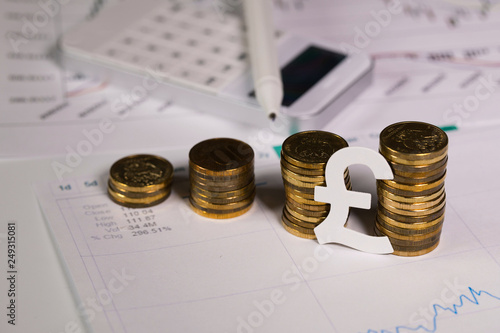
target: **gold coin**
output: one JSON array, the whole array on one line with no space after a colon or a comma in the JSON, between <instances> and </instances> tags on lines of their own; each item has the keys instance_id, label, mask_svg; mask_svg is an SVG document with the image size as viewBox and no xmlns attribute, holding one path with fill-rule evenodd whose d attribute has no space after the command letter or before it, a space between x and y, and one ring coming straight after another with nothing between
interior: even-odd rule
<instances>
[{"instance_id":1,"label":"gold coin","mask_svg":"<svg viewBox=\"0 0 500 333\"><path fill-rule=\"evenodd\" d=\"M287 181L287 182L300 188L313 188L317 186L324 186L327 184L323 181L317 182L305 182L297 180L291 177L286 174L282 173L282 175L283 179Z\"/></svg>"},{"instance_id":2,"label":"gold coin","mask_svg":"<svg viewBox=\"0 0 500 333\"><path fill-rule=\"evenodd\" d=\"M440 161L447 156L447 151L441 155L436 157L432 159L424 160L407 160L394 155L390 154L385 151L384 151L382 147L379 147L379 153L383 155L386 159L386 160L395 162L400 164L412 166L424 165L428 165L436 163Z\"/></svg>"},{"instance_id":3,"label":"gold coin","mask_svg":"<svg viewBox=\"0 0 500 333\"><path fill-rule=\"evenodd\" d=\"M166 184L171 181L173 174L173 168L170 162L161 157L152 155L132 155L123 158L114 163L110 169L110 179L113 183L115 187L123 191L142 192L153 192L165 188Z\"/></svg>"},{"instance_id":4,"label":"gold coin","mask_svg":"<svg viewBox=\"0 0 500 333\"><path fill-rule=\"evenodd\" d=\"M438 173L442 169L446 168L448 159L447 155L443 159L434 163L430 164L415 165L413 166L396 163L392 161L388 161L394 173L403 176L407 174L411 175L426 174L431 174Z\"/></svg>"},{"instance_id":5,"label":"gold coin","mask_svg":"<svg viewBox=\"0 0 500 333\"><path fill-rule=\"evenodd\" d=\"M422 164L421 161L427 161L423 164L430 164L438 161L447 154L448 138L445 132L438 127L427 123L411 121L406 121L393 124L385 128L380 134L380 149L385 157L390 156L389 160L403 164Z\"/></svg>"},{"instance_id":6,"label":"gold coin","mask_svg":"<svg viewBox=\"0 0 500 333\"><path fill-rule=\"evenodd\" d=\"M433 243L431 243L418 246L406 246L391 244L394 250L393 255L404 256L410 257L411 256L418 256L426 254L434 250L438 246L440 239L438 239ZM381 232L374 228L376 235L381 236L385 236Z\"/></svg>"},{"instance_id":7,"label":"gold coin","mask_svg":"<svg viewBox=\"0 0 500 333\"><path fill-rule=\"evenodd\" d=\"M423 177L409 176L401 176L396 174L395 173L392 181L396 182L397 183L408 185L419 185L424 184L431 183L441 178L445 175L446 171L446 169L445 169L441 171L441 172L434 175L427 176Z\"/></svg>"},{"instance_id":8,"label":"gold coin","mask_svg":"<svg viewBox=\"0 0 500 333\"><path fill-rule=\"evenodd\" d=\"M189 199L196 203L199 207L207 209L211 209L221 211L232 211L244 207L248 206L253 201L255 196L255 191L250 196L246 198L239 201L229 203L219 204L203 200L196 196L191 196Z\"/></svg>"},{"instance_id":9,"label":"gold coin","mask_svg":"<svg viewBox=\"0 0 500 333\"><path fill-rule=\"evenodd\" d=\"M288 200L285 205L287 206L290 211L294 210L293 211L301 215L311 217L326 217L331 209L315 210L311 210L303 208L300 207L295 205L292 201ZM326 209L326 206L322 207Z\"/></svg>"},{"instance_id":10,"label":"gold coin","mask_svg":"<svg viewBox=\"0 0 500 333\"><path fill-rule=\"evenodd\" d=\"M308 200L314 200L314 189L305 189L304 191L301 189L285 182L284 183L285 193L290 193Z\"/></svg>"},{"instance_id":11,"label":"gold coin","mask_svg":"<svg viewBox=\"0 0 500 333\"><path fill-rule=\"evenodd\" d=\"M192 163L190 161L189 174L194 178L201 179L204 183L205 181L218 182L229 182L233 181L237 182L244 178L248 178L254 176L254 168L253 166L249 168L244 172L231 175L215 176L216 175L205 174L197 171L193 168L191 166Z\"/></svg>"},{"instance_id":12,"label":"gold coin","mask_svg":"<svg viewBox=\"0 0 500 333\"><path fill-rule=\"evenodd\" d=\"M428 190L437 188L439 186L444 183L446 176L446 171L441 177L434 181L429 183L417 184L403 184L399 182L391 180L380 180L380 182L382 182L393 188L406 191L420 192Z\"/></svg>"},{"instance_id":13,"label":"gold coin","mask_svg":"<svg viewBox=\"0 0 500 333\"><path fill-rule=\"evenodd\" d=\"M417 209L403 209L397 208L387 203L387 201L379 201L379 204L392 213L401 215L414 217L425 216L432 214L438 211L444 207L446 202L444 194L440 201L435 205L427 208Z\"/></svg>"},{"instance_id":14,"label":"gold coin","mask_svg":"<svg viewBox=\"0 0 500 333\"><path fill-rule=\"evenodd\" d=\"M286 231L295 236L300 237L306 239L316 239L316 238L315 234L305 233L300 231L295 228L295 226L290 226L291 224L291 222L287 221L285 223L285 219L283 217L281 220L283 226Z\"/></svg>"},{"instance_id":15,"label":"gold coin","mask_svg":"<svg viewBox=\"0 0 500 333\"><path fill-rule=\"evenodd\" d=\"M299 196L303 197L307 199L314 200L314 192L315 187L304 187L298 186L289 182L285 179L283 179L284 187L286 192L291 192ZM351 190L352 189L352 185L349 179L345 181L347 190ZM324 186L322 185L317 185L320 186Z\"/></svg>"},{"instance_id":16,"label":"gold coin","mask_svg":"<svg viewBox=\"0 0 500 333\"><path fill-rule=\"evenodd\" d=\"M289 203L293 206L296 207L310 211L329 211L330 207L330 205L329 204L317 205L310 205L298 202L292 199L288 196L286 198Z\"/></svg>"},{"instance_id":17,"label":"gold coin","mask_svg":"<svg viewBox=\"0 0 500 333\"><path fill-rule=\"evenodd\" d=\"M416 256L420 256L429 253L435 249L438 245L439 244L439 240L434 243L434 244L416 247L403 246L399 246L393 245L394 252L392 253L393 255L411 257Z\"/></svg>"},{"instance_id":18,"label":"gold coin","mask_svg":"<svg viewBox=\"0 0 500 333\"><path fill-rule=\"evenodd\" d=\"M390 224L385 223L381 218L377 217L376 222L377 224L382 226L386 229L390 231L399 235L412 236L425 235L430 233L436 230L441 228L443 224L443 219L440 220L440 222L432 226L425 229L415 229L399 228L394 226Z\"/></svg>"},{"instance_id":19,"label":"gold coin","mask_svg":"<svg viewBox=\"0 0 500 333\"><path fill-rule=\"evenodd\" d=\"M352 191L352 184L350 180L350 177L347 183L346 181L346 189L350 191L351 189Z\"/></svg>"},{"instance_id":20,"label":"gold coin","mask_svg":"<svg viewBox=\"0 0 500 333\"><path fill-rule=\"evenodd\" d=\"M296 218L302 221L313 223L317 223L318 224L322 222L326 217L327 216L308 216L297 213L294 209L290 208L288 204L285 205L285 206L288 212L289 213Z\"/></svg>"},{"instance_id":21,"label":"gold coin","mask_svg":"<svg viewBox=\"0 0 500 333\"><path fill-rule=\"evenodd\" d=\"M429 248L431 248L440 241L440 231L439 233L429 238L428 240L421 242L406 241L389 237L392 246L394 251L417 252L424 251ZM375 235L380 236L387 236L375 227L374 226Z\"/></svg>"},{"instance_id":22,"label":"gold coin","mask_svg":"<svg viewBox=\"0 0 500 333\"><path fill-rule=\"evenodd\" d=\"M151 193L155 193L161 191L165 191L169 189L171 187L172 183L172 178L171 178L165 183L145 188L145 190L137 190L139 188L129 187L125 187L121 184L117 182L112 178L110 177L108 180L108 184L112 184L113 188L120 192L127 193L134 193L147 195Z\"/></svg>"},{"instance_id":23,"label":"gold coin","mask_svg":"<svg viewBox=\"0 0 500 333\"><path fill-rule=\"evenodd\" d=\"M314 188L317 186L326 187L326 183L325 182L321 183L320 182L316 183L307 183L299 181L289 177L284 174L282 174L283 181L285 186L287 186L297 191L299 191L303 193L313 195L314 193ZM349 179L345 180L346 188L347 190L351 190L352 186L351 182L349 177Z\"/></svg>"},{"instance_id":24,"label":"gold coin","mask_svg":"<svg viewBox=\"0 0 500 333\"><path fill-rule=\"evenodd\" d=\"M321 223L317 223L309 222L298 219L292 215L287 211L286 207L284 207L283 212L283 218L285 218L290 222L294 224L302 227L308 229L313 229Z\"/></svg>"},{"instance_id":25,"label":"gold coin","mask_svg":"<svg viewBox=\"0 0 500 333\"><path fill-rule=\"evenodd\" d=\"M394 194L380 187L377 188L377 193L379 201L388 200L400 203L402 205L409 204L407 205L417 204L415 205L427 204L430 202L429 206L433 206L432 201L436 200L445 193L445 189L443 185L440 190L430 195L416 196L412 197L400 196Z\"/></svg>"},{"instance_id":26,"label":"gold coin","mask_svg":"<svg viewBox=\"0 0 500 333\"><path fill-rule=\"evenodd\" d=\"M314 201L314 199L307 199L303 197L297 195L291 192L285 192L285 193L287 200L290 200L299 204L302 204L308 206L317 206L321 207L324 206L328 206L328 208L330 204L317 201Z\"/></svg>"},{"instance_id":27,"label":"gold coin","mask_svg":"<svg viewBox=\"0 0 500 333\"><path fill-rule=\"evenodd\" d=\"M282 170L283 169L289 170L291 171L298 174L306 176L324 176L324 169L311 169L298 167L290 163L285 159L281 157L280 161Z\"/></svg>"},{"instance_id":28,"label":"gold coin","mask_svg":"<svg viewBox=\"0 0 500 333\"><path fill-rule=\"evenodd\" d=\"M282 156L290 163L298 167L314 169L324 169L325 165L333 153L348 146L348 143L341 137L333 133L322 131L304 131L290 136L283 142L282 149Z\"/></svg>"},{"instance_id":29,"label":"gold coin","mask_svg":"<svg viewBox=\"0 0 500 333\"><path fill-rule=\"evenodd\" d=\"M190 150L189 154L190 166L196 171L205 175L220 176L229 176L239 174L253 168L254 160L254 150L247 144L238 140L227 138L216 138L203 141L197 144Z\"/></svg>"},{"instance_id":30,"label":"gold coin","mask_svg":"<svg viewBox=\"0 0 500 333\"><path fill-rule=\"evenodd\" d=\"M282 170L284 169L303 176L324 176L325 170L323 169L314 169L304 168L298 167L290 163L285 159L281 157L280 161ZM349 173L348 168L344 171L344 178L348 177Z\"/></svg>"},{"instance_id":31,"label":"gold coin","mask_svg":"<svg viewBox=\"0 0 500 333\"><path fill-rule=\"evenodd\" d=\"M414 178L422 178L431 177L441 173L447 168L447 163L442 164L440 161L441 166L436 166L436 164L431 165L433 168L426 171L418 170L420 171L412 171L416 168L411 169L399 168L397 169L393 166L398 165L397 163L389 162L393 171L394 175L397 175L401 177ZM443 161L447 162L447 156ZM425 166L428 167L428 165Z\"/></svg>"},{"instance_id":32,"label":"gold coin","mask_svg":"<svg viewBox=\"0 0 500 333\"><path fill-rule=\"evenodd\" d=\"M254 179L254 173L248 174L244 177L241 177L237 179L223 181L221 180L209 180L202 178L197 177L192 173L189 174L190 182L193 184L199 184L206 188L208 187L221 188L225 189L229 187L238 188L248 185L251 180Z\"/></svg>"},{"instance_id":33,"label":"gold coin","mask_svg":"<svg viewBox=\"0 0 500 333\"><path fill-rule=\"evenodd\" d=\"M240 216L247 212L251 208L253 201L247 206L233 211L228 210L224 211L206 209L197 205L195 202L191 201L191 197L189 201L191 207L195 213L204 217L215 219L226 219L235 217Z\"/></svg>"},{"instance_id":34,"label":"gold coin","mask_svg":"<svg viewBox=\"0 0 500 333\"><path fill-rule=\"evenodd\" d=\"M379 204L378 209L379 214L386 216L396 221L411 224L417 223L428 222L432 221L438 218L445 213L445 205L439 210L431 214L423 216L408 216L395 213L388 210L383 206Z\"/></svg>"},{"instance_id":35,"label":"gold coin","mask_svg":"<svg viewBox=\"0 0 500 333\"><path fill-rule=\"evenodd\" d=\"M284 168L281 169L282 174L293 179L304 182L311 183L324 183L325 179L324 175L316 176L311 176L301 175L288 170Z\"/></svg>"},{"instance_id":36,"label":"gold coin","mask_svg":"<svg viewBox=\"0 0 500 333\"><path fill-rule=\"evenodd\" d=\"M116 187L111 180L110 178L108 181L108 187L114 192L123 195L124 197L131 198L143 198L152 197L160 195L164 195L168 193L171 189L170 185L157 191L149 192L138 192L124 191Z\"/></svg>"},{"instance_id":37,"label":"gold coin","mask_svg":"<svg viewBox=\"0 0 500 333\"><path fill-rule=\"evenodd\" d=\"M247 183L241 183L233 184L229 182L227 183L223 183L216 185L212 185L203 183L198 180L190 179L190 184L191 188L196 187L203 190L211 192L223 192L236 191L246 187L253 182L254 182L254 178L250 178L252 179L247 180Z\"/></svg>"},{"instance_id":38,"label":"gold coin","mask_svg":"<svg viewBox=\"0 0 500 333\"><path fill-rule=\"evenodd\" d=\"M314 229L304 228L296 224L291 222L283 215L282 214L281 221L281 222L285 228L285 230L292 234L292 235L308 239L316 239L316 234L314 233Z\"/></svg>"},{"instance_id":39,"label":"gold coin","mask_svg":"<svg viewBox=\"0 0 500 333\"><path fill-rule=\"evenodd\" d=\"M391 238L398 239L402 241L422 241L429 240L429 238L441 233L442 227L442 223L439 227L432 231L428 233L422 234L414 234L410 235L406 234L400 234L387 229L382 225L377 222L376 223L376 228L383 234ZM401 245L405 245L407 244L403 244Z\"/></svg>"},{"instance_id":40,"label":"gold coin","mask_svg":"<svg viewBox=\"0 0 500 333\"><path fill-rule=\"evenodd\" d=\"M440 196L433 200L423 202L407 203L393 200L387 197L383 196L378 197L380 203L387 208L388 207L393 207L396 209L406 210L417 211L424 209L426 209L437 206L445 197L445 193L443 189Z\"/></svg>"},{"instance_id":41,"label":"gold coin","mask_svg":"<svg viewBox=\"0 0 500 333\"><path fill-rule=\"evenodd\" d=\"M249 184L244 187L234 190L229 191L217 192L206 190L196 186L191 186L190 188L191 192L196 192L205 197L208 197L214 199L221 199L237 197L242 197L252 192L255 187L255 182L253 179Z\"/></svg>"},{"instance_id":42,"label":"gold coin","mask_svg":"<svg viewBox=\"0 0 500 333\"><path fill-rule=\"evenodd\" d=\"M196 199L197 198L201 200L209 202L213 204L228 204L240 201L247 198L252 195L255 195L255 186L254 186L246 193L241 194L243 195L222 198L214 197L210 195L208 196L205 195L200 193L196 188L197 187L191 188L190 195ZM214 192L217 193L225 193L223 192Z\"/></svg>"},{"instance_id":43,"label":"gold coin","mask_svg":"<svg viewBox=\"0 0 500 333\"><path fill-rule=\"evenodd\" d=\"M393 219L385 215L378 211L376 217L377 222L382 225L387 229L400 234L411 234L426 233L431 232L444 222L444 213L433 220L423 222L411 223L400 222Z\"/></svg>"},{"instance_id":44,"label":"gold coin","mask_svg":"<svg viewBox=\"0 0 500 333\"><path fill-rule=\"evenodd\" d=\"M303 193L311 196L314 197L314 187L303 187L293 184L286 180L287 179L281 178L283 179L283 183L285 187L285 188L289 188L301 193Z\"/></svg>"},{"instance_id":45,"label":"gold coin","mask_svg":"<svg viewBox=\"0 0 500 333\"><path fill-rule=\"evenodd\" d=\"M426 239L419 241L415 241L403 240L395 238L393 238L387 235L385 235L389 237L389 240L393 246L417 247L421 246L423 247L427 247L434 244L438 241L439 241L441 234L441 230L438 230L440 231L436 234Z\"/></svg>"},{"instance_id":46,"label":"gold coin","mask_svg":"<svg viewBox=\"0 0 500 333\"><path fill-rule=\"evenodd\" d=\"M434 194L440 191L444 188L444 182L442 182L435 187L431 187L425 190L414 191L412 190L405 190L393 187L381 180L377 180L377 188L380 188L386 191L398 196L409 197L420 197Z\"/></svg>"},{"instance_id":47,"label":"gold coin","mask_svg":"<svg viewBox=\"0 0 500 333\"><path fill-rule=\"evenodd\" d=\"M160 203L167 199L170 194L170 191L155 196L143 198L129 198L119 193L115 192L110 188L108 186L108 194L111 200L116 203L123 206L130 208L140 208L151 207Z\"/></svg>"}]
</instances>

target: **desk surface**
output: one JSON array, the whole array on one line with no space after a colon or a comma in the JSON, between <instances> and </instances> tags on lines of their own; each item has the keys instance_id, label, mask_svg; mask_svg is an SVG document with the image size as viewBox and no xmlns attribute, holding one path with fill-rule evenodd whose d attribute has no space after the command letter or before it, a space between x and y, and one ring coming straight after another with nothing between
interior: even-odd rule
<instances>
[{"instance_id":1,"label":"desk surface","mask_svg":"<svg viewBox=\"0 0 500 333\"><path fill-rule=\"evenodd\" d=\"M68 280L57 247L59 243L51 234L33 190L33 183L57 181L56 163L68 164L71 154L104 119L110 119L115 128L85 156L61 175L66 180L91 175L102 175L113 161L126 154L140 152L155 152L166 156L184 151L203 139L219 136L234 137L249 142L260 156L258 175L273 186L260 188L257 206L267 214L258 242L262 246L251 255L238 253L231 260L239 259L251 266L259 277L256 281L239 275L224 265L233 262L221 260L220 272L200 269L208 287L196 286L188 290L189 280L178 276L177 302L162 310L165 316L135 312L160 326L186 330L259 332L306 330L321 332L400 332L423 325L431 331L442 332L498 330L500 261L500 248L495 200L500 197L500 178L496 176L500 163L495 144L500 140L500 128L498 81L500 77L498 45L499 12L496 5L460 6L448 1L401 1L401 10L363 42L363 36L384 9L384 2L350 4L321 0L275 1L277 24L281 28L350 45L369 53L376 59L374 84L323 129L342 134L352 145L377 148L379 131L389 124L403 120L420 120L446 127L450 140L446 220L440 245L435 251L418 259L368 255L340 246L329 246L333 253L314 270L306 266L318 243L296 239L281 228L278 217L284 195L280 192L278 159L273 148L284 140L267 129L252 128L203 115L157 100L142 100L127 119L120 119L101 106L122 94L117 88L109 87L68 99L63 113L31 97L52 96L59 102L65 90L75 92L82 86L91 91L101 83L64 75L48 61L34 57L53 44L58 35L81 18L88 9L86 2L71 2L61 7L61 13L39 29L38 39L29 41L17 56L8 37L1 60L2 86L0 125L1 182L0 211L1 269L8 278L6 246L9 222L16 222L16 326L10 325L6 315L10 285L6 278L0 279L1 303L5 305L0 327L2 332L77 332L87 329L80 319L73 281ZM9 18L0 22L2 32L19 31L23 26L21 13L35 14L42 9L35 2L7 2L0 11ZM365 170L359 169L352 180L359 190L374 191ZM240 282L215 287L217 276L226 269ZM276 300L273 313L268 316L259 306L272 299ZM118 300L133 296L143 282L138 274L136 289L125 290ZM299 276L300 288L282 276L290 271L289 279ZM361 213L353 223L355 228L364 228ZM204 249L206 256L215 255L217 245ZM276 252L266 258L262 252L269 247ZM236 272L252 275L242 266ZM125 318L129 309L117 310ZM440 311L439 306L457 311ZM270 295L275 289L283 293ZM243 242L241 250L250 245Z\"/></svg>"}]
</instances>

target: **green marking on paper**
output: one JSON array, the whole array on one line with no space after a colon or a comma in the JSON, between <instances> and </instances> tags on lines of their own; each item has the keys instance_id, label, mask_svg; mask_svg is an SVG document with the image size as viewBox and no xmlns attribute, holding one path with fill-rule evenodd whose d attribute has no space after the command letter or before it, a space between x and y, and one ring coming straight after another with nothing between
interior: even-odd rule
<instances>
[{"instance_id":1,"label":"green marking on paper","mask_svg":"<svg viewBox=\"0 0 500 333\"><path fill-rule=\"evenodd\" d=\"M446 126L441 126L440 128L444 131L446 132L451 131L458 130L458 127L454 125L448 125Z\"/></svg>"},{"instance_id":2,"label":"green marking on paper","mask_svg":"<svg viewBox=\"0 0 500 333\"><path fill-rule=\"evenodd\" d=\"M274 146L273 148L278 156L279 158L280 156L280 154L282 147L281 145L277 145L279 146Z\"/></svg>"}]
</instances>

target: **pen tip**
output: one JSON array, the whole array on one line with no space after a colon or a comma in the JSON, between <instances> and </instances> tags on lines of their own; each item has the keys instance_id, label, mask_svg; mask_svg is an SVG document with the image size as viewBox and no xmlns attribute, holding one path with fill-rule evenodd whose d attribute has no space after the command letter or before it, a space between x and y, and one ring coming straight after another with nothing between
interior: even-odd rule
<instances>
[{"instance_id":1,"label":"pen tip","mask_svg":"<svg viewBox=\"0 0 500 333\"><path fill-rule=\"evenodd\" d=\"M276 113L272 112L274 113L270 113L269 115L269 119L272 121L274 121L276 118Z\"/></svg>"}]
</instances>

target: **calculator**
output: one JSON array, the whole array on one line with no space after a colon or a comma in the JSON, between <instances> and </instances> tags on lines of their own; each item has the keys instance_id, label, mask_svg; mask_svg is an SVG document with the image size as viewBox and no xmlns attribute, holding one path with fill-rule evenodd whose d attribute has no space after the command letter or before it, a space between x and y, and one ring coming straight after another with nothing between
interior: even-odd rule
<instances>
[{"instance_id":1,"label":"calculator","mask_svg":"<svg viewBox=\"0 0 500 333\"><path fill-rule=\"evenodd\" d=\"M142 94L173 100L177 104L230 119L262 126L268 124L267 116L255 99L243 19L236 1L231 1L233 7L216 5L224 0L144 0L140 1L124 0L101 10L93 19L83 23L63 36L60 43L66 67L90 75L97 75L127 90L132 98ZM279 131L289 133L299 130L320 128L371 83L372 65L370 58L361 54L347 55L328 43L277 32L276 42L284 89L282 108L278 116L286 125Z\"/></svg>"}]
</instances>

